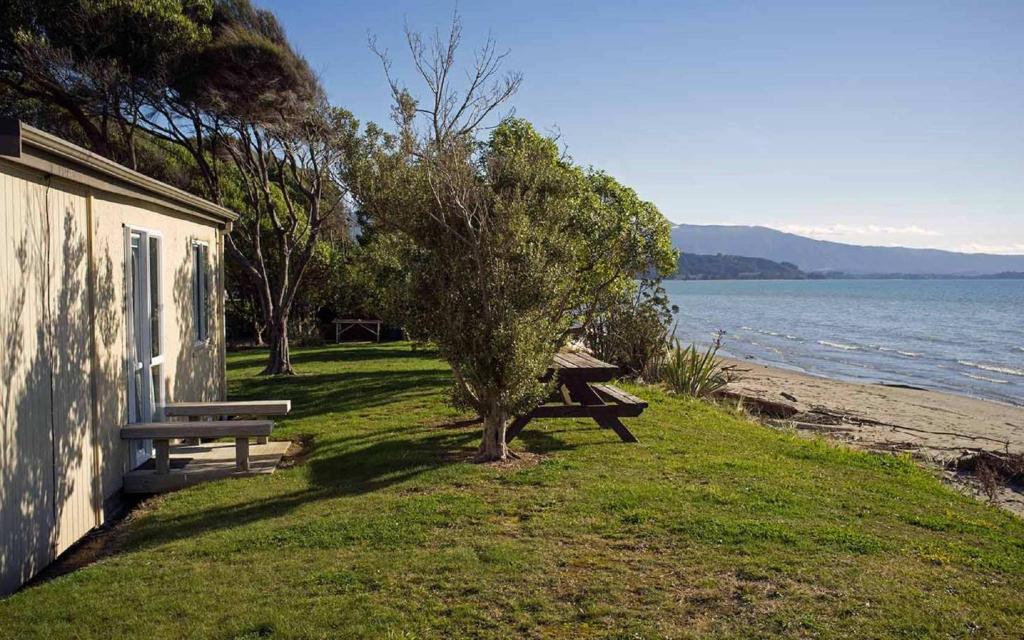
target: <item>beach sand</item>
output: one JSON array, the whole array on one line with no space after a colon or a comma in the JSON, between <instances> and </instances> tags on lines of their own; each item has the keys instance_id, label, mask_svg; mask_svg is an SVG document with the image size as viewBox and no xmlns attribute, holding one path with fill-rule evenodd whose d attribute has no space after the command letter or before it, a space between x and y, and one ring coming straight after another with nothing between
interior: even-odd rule
<instances>
[{"instance_id":1,"label":"beach sand","mask_svg":"<svg viewBox=\"0 0 1024 640\"><path fill-rule=\"evenodd\" d=\"M722 358L742 371L738 380L730 383L727 392L771 404L766 411L777 414L774 424L790 424L800 431L822 434L860 448L877 451L905 451L943 470L947 479L976 493L980 489L973 479L950 471L949 464L962 456L981 451L1024 454L1024 407L931 391L872 384L854 383L823 378L743 360ZM1024 492L1005 487L994 501L1024 516Z\"/></svg>"}]
</instances>

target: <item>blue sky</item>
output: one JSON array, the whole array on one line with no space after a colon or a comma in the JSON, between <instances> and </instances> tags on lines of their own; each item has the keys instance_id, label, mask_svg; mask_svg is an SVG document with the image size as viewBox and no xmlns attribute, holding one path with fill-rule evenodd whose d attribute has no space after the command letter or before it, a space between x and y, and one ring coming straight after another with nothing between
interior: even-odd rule
<instances>
[{"instance_id":1,"label":"blue sky","mask_svg":"<svg viewBox=\"0 0 1024 640\"><path fill-rule=\"evenodd\" d=\"M516 112L544 130L556 131L577 163L603 168L656 204L671 221L702 224L760 224L826 239L863 244L894 244L1024 254L1024 0L944 2L785 1L737 2L464 2L458 7L465 29L465 56L490 33L510 53L507 67L524 73L524 85L513 101ZM294 43L321 76L333 101L352 110L360 119L387 123L390 95L379 63L366 46L372 33L394 56L396 74L417 91L404 46L403 22L424 33L448 25L454 2L309 2L255 0L278 15Z\"/></svg>"}]
</instances>

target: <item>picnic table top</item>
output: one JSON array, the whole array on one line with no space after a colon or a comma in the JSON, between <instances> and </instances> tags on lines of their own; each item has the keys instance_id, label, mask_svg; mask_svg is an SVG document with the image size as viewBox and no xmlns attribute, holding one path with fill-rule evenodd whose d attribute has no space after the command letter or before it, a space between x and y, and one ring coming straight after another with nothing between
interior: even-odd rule
<instances>
[{"instance_id":1,"label":"picnic table top","mask_svg":"<svg viewBox=\"0 0 1024 640\"><path fill-rule=\"evenodd\" d=\"M561 369L613 369L618 370L616 366L600 360L588 354L579 352L559 352L554 357L554 367Z\"/></svg>"},{"instance_id":2,"label":"picnic table top","mask_svg":"<svg viewBox=\"0 0 1024 640\"><path fill-rule=\"evenodd\" d=\"M548 374L555 373L562 378L570 378L592 382L604 382L612 379L619 374L619 367L600 360L588 354L573 352L559 352L554 357L551 369Z\"/></svg>"}]
</instances>

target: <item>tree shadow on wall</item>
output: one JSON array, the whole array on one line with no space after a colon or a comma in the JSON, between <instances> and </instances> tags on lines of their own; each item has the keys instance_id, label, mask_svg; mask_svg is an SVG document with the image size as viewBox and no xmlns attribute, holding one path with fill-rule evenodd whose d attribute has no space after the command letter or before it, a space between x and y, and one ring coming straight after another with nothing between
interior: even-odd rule
<instances>
[{"instance_id":1,"label":"tree shadow on wall","mask_svg":"<svg viewBox=\"0 0 1024 640\"><path fill-rule=\"evenodd\" d=\"M84 193L60 191L35 178L26 177L30 182L20 205L0 212L5 228L18 230L0 241L4 283L0 290L0 392L0 594L16 588L51 561L55 554L95 524L103 502L99 460L93 456L102 442L92 401L93 390L89 372L95 368L98 376L116 375L118 364L111 349L117 333L106 329L117 324L117 311L110 257L107 253L91 290L86 284L89 273ZM97 332L106 348L94 353L89 320L91 309L97 314Z\"/></svg>"}]
</instances>

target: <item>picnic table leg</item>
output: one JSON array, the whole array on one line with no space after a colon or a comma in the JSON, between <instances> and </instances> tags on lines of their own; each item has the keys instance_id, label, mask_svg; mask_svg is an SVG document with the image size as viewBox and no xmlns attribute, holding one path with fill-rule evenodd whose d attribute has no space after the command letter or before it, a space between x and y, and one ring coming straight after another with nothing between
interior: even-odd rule
<instances>
[{"instance_id":1,"label":"picnic table leg","mask_svg":"<svg viewBox=\"0 0 1024 640\"><path fill-rule=\"evenodd\" d=\"M257 436L254 442L258 445L263 445L268 444L269 440L269 436Z\"/></svg>"},{"instance_id":2,"label":"picnic table leg","mask_svg":"<svg viewBox=\"0 0 1024 640\"><path fill-rule=\"evenodd\" d=\"M198 445L202 442L198 436L193 438L185 438L181 440L181 444L191 446ZM199 416L188 416L188 422L192 422L199 421Z\"/></svg>"},{"instance_id":3,"label":"picnic table leg","mask_svg":"<svg viewBox=\"0 0 1024 640\"><path fill-rule=\"evenodd\" d=\"M573 398L582 404L590 406L600 406L605 404L601 397L588 384L578 381L570 381L567 385ZM611 429L618 435L623 442L634 443L640 442L616 416L595 416L594 419L600 427Z\"/></svg>"},{"instance_id":4,"label":"picnic table leg","mask_svg":"<svg viewBox=\"0 0 1024 640\"><path fill-rule=\"evenodd\" d=\"M582 405L591 406L601 406L605 404L603 400L589 385L584 382L576 380L567 380L564 386L568 391L569 397Z\"/></svg>"},{"instance_id":5,"label":"picnic table leg","mask_svg":"<svg viewBox=\"0 0 1024 640\"><path fill-rule=\"evenodd\" d=\"M520 434L525 426L530 422L531 418L530 416L517 416L506 430L506 435L505 440L507 445L509 443Z\"/></svg>"},{"instance_id":6,"label":"picnic table leg","mask_svg":"<svg viewBox=\"0 0 1024 640\"><path fill-rule=\"evenodd\" d=\"M620 438L623 442L632 443L638 443L639 441L617 417L611 416L599 416L594 418L597 423L602 427L612 429Z\"/></svg>"},{"instance_id":7,"label":"picnic table leg","mask_svg":"<svg viewBox=\"0 0 1024 640\"><path fill-rule=\"evenodd\" d=\"M249 448L249 438L247 437L237 437L235 442L236 454L236 471L250 471Z\"/></svg>"},{"instance_id":8,"label":"picnic table leg","mask_svg":"<svg viewBox=\"0 0 1024 640\"><path fill-rule=\"evenodd\" d=\"M168 474L170 469L169 454L169 439L154 439L155 457L155 470L156 474Z\"/></svg>"}]
</instances>

